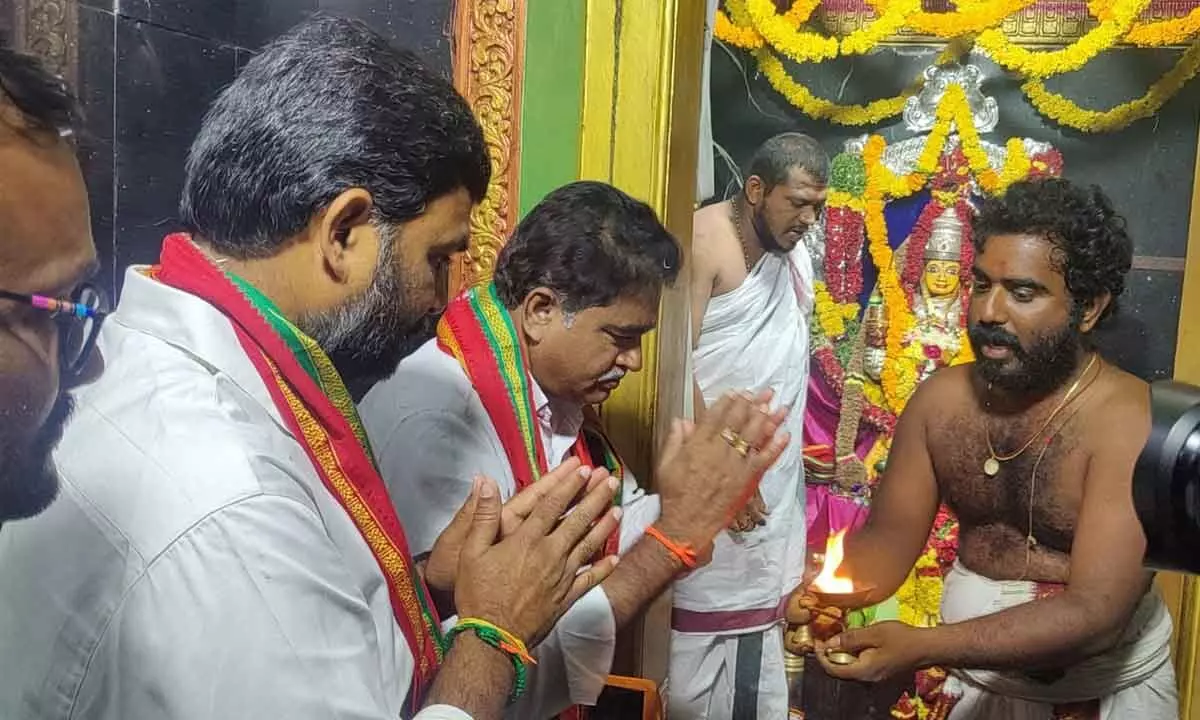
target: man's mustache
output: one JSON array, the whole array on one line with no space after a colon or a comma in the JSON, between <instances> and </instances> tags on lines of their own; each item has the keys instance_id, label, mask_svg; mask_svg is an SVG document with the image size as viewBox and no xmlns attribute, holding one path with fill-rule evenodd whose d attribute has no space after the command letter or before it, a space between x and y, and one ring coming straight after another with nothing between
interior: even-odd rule
<instances>
[{"instance_id":1,"label":"man's mustache","mask_svg":"<svg viewBox=\"0 0 1200 720\"><path fill-rule=\"evenodd\" d=\"M997 325L977 324L968 328L968 334L971 341L978 347L986 346L1007 347L1019 352L1022 348L1018 338Z\"/></svg>"},{"instance_id":2,"label":"man's mustache","mask_svg":"<svg viewBox=\"0 0 1200 720\"><path fill-rule=\"evenodd\" d=\"M622 380L626 373L622 368L614 368L607 372L598 379L596 383L601 384L618 381Z\"/></svg>"}]
</instances>

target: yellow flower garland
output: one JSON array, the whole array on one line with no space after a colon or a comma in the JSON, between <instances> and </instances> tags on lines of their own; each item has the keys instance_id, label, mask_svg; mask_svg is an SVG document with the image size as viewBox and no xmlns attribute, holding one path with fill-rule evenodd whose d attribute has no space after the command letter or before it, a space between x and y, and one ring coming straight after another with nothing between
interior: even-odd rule
<instances>
[{"instance_id":1,"label":"yellow flower garland","mask_svg":"<svg viewBox=\"0 0 1200 720\"><path fill-rule=\"evenodd\" d=\"M1101 52L1108 49L1129 31L1151 0L1114 0L1111 10L1111 17L1104 19L1077 41L1060 50L1042 52L1029 50L1016 45L1009 40L1000 29L990 29L980 34L976 42L1002 67L1029 77L1043 78L1079 69Z\"/></svg>"},{"instance_id":2,"label":"yellow flower garland","mask_svg":"<svg viewBox=\"0 0 1200 720\"><path fill-rule=\"evenodd\" d=\"M875 48L879 43L896 34L906 23L908 18L921 10L921 0L887 0L878 2L879 5L885 5L876 20L852 32L840 41L841 51L845 54L865 54Z\"/></svg>"},{"instance_id":3,"label":"yellow flower garland","mask_svg":"<svg viewBox=\"0 0 1200 720\"><path fill-rule=\"evenodd\" d=\"M1051 92L1039 81L1031 81L1024 84L1022 89L1030 102L1039 113L1061 124L1083 132L1095 133L1121 130L1136 121L1153 115L1189 81L1200 72L1200 40L1185 51L1175 66L1154 83L1143 96L1105 111L1097 111L1084 109L1065 97Z\"/></svg>"},{"instance_id":4,"label":"yellow flower garland","mask_svg":"<svg viewBox=\"0 0 1200 720\"><path fill-rule=\"evenodd\" d=\"M1185 17L1149 23L1141 23L1134 25L1124 39L1128 43L1143 47L1159 47L1167 45L1177 45L1194 39L1200 31L1200 8L1194 8Z\"/></svg>"},{"instance_id":5,"label":"yellow flower garland","mask_svg":"<svg viewBox=\"0 0 1200 720\"><path fill-rule=\"evenodd\" d=\"M747 12L755 29L761 37L779 52L799 62L811 62L834 58L838 55L838 40L795 28L791 17L778 15L773 0L745 0Z\"/></svg>"},{"instance_id":6,"label":"yellow flower garland","mask_svg":"<svg viewBox=\"0 0 1200 720\"><path fill-rule=\"evenodd\" d=\"M817 97L791 77L779 58L764 48L756 54L759 69L774 89L787 99L789 103L810 117L827 120L844 125L873 125L902 112L906 101L911 92L907 91L895 97L877 100L865 105L840 105Z\"/></svg>"},{"instance_id":7,"label":"yellow flower garland","mask_svg":"<svg viewBox=\"0 0 1200 720\"><path fill-rule=\"evenodd\" d=\"M931 627L937 624L940 617L940 606L942 591L942 584L936 549L929 547L920 557L897 593L896 597L899 605L898 619L902 622L919 627ZM921 573L922 569L927 572L939 569L939 574L934 575Z\"/></svg>"},{"instance_id":8,"label":"yellow flower garland","mask_svg":"<svg viewBox=\"0 0 1200 720\"><path fill-rule=\"evenodd\" d=\"M906 26L915 31L945 39L978 33L1002 23L1006 18L1033 5L1037 0L988 0L968 9L959 9L955 11L942 13L917 12L907 17Z\"/></svg>"},{"instance_id":9,"label":"yellow flower garland","mask_svg":"<svg viewBox=\"0 0 1200 720\"><path fill-rule=\"evenodd\" d=\"M886 184L899 189L895 176L883 166L882 157L886 144L882 137L873 134L867 141L863 155L867 173L867 187L865 193L865 223L869 252L879 274L878 284L884 303L888 328L886 346L886 358L899 358L903 350L904 340L909 335L912 319L908 312L906 299L893 264L893 252L888 243L886 223L884 216L884 197L887 193ZM886 362L881 373L881 384L887 406L898 415L901 411L915 387L915 374L907 363ZM904 190L911 188L912 184L904 184Z\"/></svg>"},{"instance_id":10,"label":"yellow flower garland","mask_svg":"<svg viewBox=\"0 0 1200 720\"><path fill-rule=\"evenodd\" d=\"M723 41L745 50L756 50L764 45L763 38L752 25L744 5L745 0L725 0L726 10L717 9L714 27L714 36ZM820 0L796 0L783 18L796 27L806 22L819 5Z\"/></svg>"},{"instance_id":11,"label":"yellow flower garland","mask_svg":"<svg viewBox=\"0 0 1200 720\"><path fill-rule=\"evenodd\" d=\"M834 189L830 189L827 193L826 204L830 207L847 207L860 213L863 212L863 203L861 198L856 197L845 191Z\"/></svg>"},{"instance_id":12,"label":"yellow flower garland","mask_svg":"<svg viewBox=\"0 0 1200 720\"><path fill-rule=\"evenodd\" d=\"M823 335L832 341L842 338L846 333L846 321L857 319L859 311L858 303L839 303L833 300L825 283L817 280L814 284L814 312Z\"/></svg>"}]
</instances>

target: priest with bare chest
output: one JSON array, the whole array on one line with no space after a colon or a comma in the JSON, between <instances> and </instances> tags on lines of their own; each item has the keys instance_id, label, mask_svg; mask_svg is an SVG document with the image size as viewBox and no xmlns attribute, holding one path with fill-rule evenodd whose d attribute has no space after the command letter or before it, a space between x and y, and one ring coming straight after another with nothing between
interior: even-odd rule
<instances>
[{"instance_id":1,"label":"priest with bare chest","mask_svg":"<svg viewBox=\"0 0 1200 720\"><path fill-rule=\"evenodd\" d=\"M1151 427L1147 384L1105 361L1093 347L1091 332L1113 314L1131 264L1132 246L1123 221L1100 191L1053 179L1013 185L1004 197L986 200L974 222L975 260L968 333L978 361L940 371L920 386L900 420L886 473L880 484L866 526L847 540L845 571L858 584L876 586L869 603L892 595L921 551L940 503L945 502L960 519L959 557L945 579L939 627L917 628L890 622L844 633L829 644L855 657L848 665L833 664L822 647L818 655L831 675L870 682L918 667L948 667L938 717L1038 720L1069 718L1172 720L1179 715L1170 655L1171 618L1141 564L1146 543L1131 501L1132 470Z\"/></svg>"}]
</instances>

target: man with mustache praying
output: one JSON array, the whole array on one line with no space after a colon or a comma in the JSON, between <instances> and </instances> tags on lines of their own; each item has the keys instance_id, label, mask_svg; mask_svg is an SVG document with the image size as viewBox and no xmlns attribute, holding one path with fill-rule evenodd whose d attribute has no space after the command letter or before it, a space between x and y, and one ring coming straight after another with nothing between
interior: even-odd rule
<instances>
[{"instance_id":1,"label":"man with mustache praying","mask_svg":"<svg viewBox=\"0 0 1200 720\"><path fill-rule=\"evenodd\" d=\"M642 368L642 337L656 325L661 290L679 276L682 249L648 206L605 183L583 181L554 190L527 214L499 255L492 282L470 290L450 303L432 340L401 363L396 373L367 394L359 410L415 553L429 551L470 491L469 479L478 473L497 478L504 499L516 494L558 463L574 456L619 476L620 529L606 542L606 551L623 556L615 573L568 611L545 644L531 680L534 687L555 688L539 706L524 706L514 717L542 720L575 705L594 705L612 664L616 632L688 567L665 550L675 542L695 543L697 529L714 520L720 529L727 519L718 508L708 507L697 485L705 480L658 473L658 494L645 494L603 432L594 406L606 400L626 374Z\"/></svg>"},{"instance_id":2,"label":"man with mustache praying","mask_svg":"<svg viewBox=\"0 0 1200 720\"><path fill-rule=\"evenodd\" d=\"M502 507L495 480L465 476L460 508L427 559L413 559L355 409L354 398L391 372L441 305L447 260L465 247L471 208L486 192L491 170L481 128L448 81L359 22L317 16L253 56L208 111L188 156L180 214L187 231L165 238L157 265L129 268L120 305L99 334L105 373L81 392L56 457L63 487L58 500L40 516L6 525L0 535L0 716L6 720L235 720L245 719L494 720L525 691L531 653L564 611L612 572L617 561L601 551L618 524L611 498L619 484L605 471L568 461ZM75 291L93 259L77 168L53 129L20 124L9 105L1 103L0 160L13 163L25 183L50 197L25 197L33 214L10 214L0 191L0 219L19 218L4 259L28 270L3 290L59 296ZM673 438L662 475L705 479L704 502L730 511L783 446L772 440L777 423L742 397L728 397L717 420ZM15 354L30 383L25 420L34 426L53 395L54 365L29 356L55 352L54 329L36 304L4 316L28 348ZM685 529L662 528L701 553L721 525L711 514ZM560 349L563 364L592 362L590 348ZM763 451L746 454L720 435L726 427ZM39 243L56 261L41 263L18 246ZM438 609L459 618L443 629ZM674 555L652 557L670 568Z\"/></svg>"},{"instance_id":3,"label":"man with mustache praying","mask_svg":"<svg viewBox=\"0 0 1200 720\"><path fill-rule=\"evenodd\" d=\"M1132 503L1132 469L1151 429L1148 384L1103 360L1093 344L1093 331L1114 314L1132 260L1132 244L1122 219L1099 188L1084 189L1059 178L1013 184L1003 197L985 199L972 227L976 251L968 330L977 361L940 371L920 385L900 419L885 474L876 490L867 524L846 540L845 573L860 585L876 587L865 603L879 602L895 592L922 551L940 503L946 503L960 520L958 559L944 581L941 626L925 629L888 621L833 638L828 646L858 655L848 666L831 663L820 645L817 652L828 672L840 678L875 681L920 667L940 666L951 671L938 701L951 720L1032 720L1062 718L1174 720L1179 714L1170 653L1171 619L1142 564L1145 540Z\"/></svg>"},{"instance_id":4,"label":"man with mustache praying","mask_svg":"<svg viewBox=\"0 0 1200 720\"><path fill-rule=\"evenodd\" d=\"M814 300L814 271L804 234L820 220L827 194L828 156L815 139L799 133L784 133L766 140L749 161L743 186L731 200L707 206L695 213L691 274L694 380L697 418L728 389L772 390L777 403L791 408L788 430L801 438L808 376L809 322ZM781 621L785 599L800 582L806 558L806 516L801 443L794 443L763 478L759 494L716 541L712 563L675 584L670 680L672 719L786 718L788 706Z\"/></svg>"}]
</instances>

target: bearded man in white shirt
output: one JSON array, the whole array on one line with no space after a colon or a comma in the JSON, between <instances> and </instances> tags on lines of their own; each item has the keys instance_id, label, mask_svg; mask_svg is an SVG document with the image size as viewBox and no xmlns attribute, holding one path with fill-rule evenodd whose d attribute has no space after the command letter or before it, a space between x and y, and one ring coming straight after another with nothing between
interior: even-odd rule
<instances>
[{"instance_id":1,"label":"bearded man in white shirt","mask_svg":"<svg viewBox=\"0 0 1200 720\"><path fill-rule=\"evenodd\" d=\"M319 17L291 31L256 55L210 109L189 156L180 215L190 232L166 238L158 266L129 269L120 306L101 332L105 374L82 392L56 458L63 488L59 500L41 516L5 526L0 541L0 712L5 720L84 718L91 720L322 718L453 720L500 717L529 653L571 603L613 571L615 558L593 559L617 525L608 474L568 463L501 509L495 482L480 478L423 567L413 562L355 411L352 396L390 373L442 301L435 290L449 256L465 245L471 207L485 192L490 172L481 130L449 83L359 23ZM675 473L705 472L717 487L714 503L740 495L782 448L772 438L776 423L742 399L729 399L719 426L701 425L672 446ZM472 623L451 643L444 638L423 575ZM724 427L764 452L744 453L720 436Z\"/></svg>"},{"instance_id":2,"label":"bearded man in white shirt","mask_svg":"<svg viewBox=\"0 0 1200 720\"><path fill-rule=\"evenodd\" d=\"M704 477L659 472L657 495L646 495L601 430L595 411L626 374L642 369L641 337L655 327L661 290L676 279L681 267L681 249L651 208L606 183L576 182L553 191L525 216L498 257L493 282L473 288L449 304L433 339L402 362L395 375L372 388L359 407L384 477L416 554L430 549L470 492L469 477L480 474L497 478L503 498L518 494L554 465L573 457L606 468L623 481L617 499L623 513L619 531L609 538L606 550L623 556L615 573L568 611L552 632L557 655L540 657L533 684L561 687L562 694L544 693L545 703L522 714L521 718L548 718L573 704L594 705L610 671L616 632L688 568L669 552L669 544L684 543L707 547L713 538L704 527L721 528L729 521L728 503L712 506L705 500Z\"/></svg>"}]
</instances>

